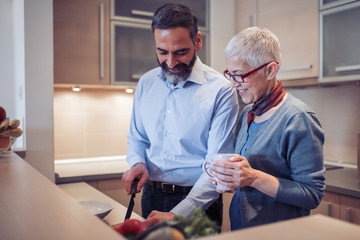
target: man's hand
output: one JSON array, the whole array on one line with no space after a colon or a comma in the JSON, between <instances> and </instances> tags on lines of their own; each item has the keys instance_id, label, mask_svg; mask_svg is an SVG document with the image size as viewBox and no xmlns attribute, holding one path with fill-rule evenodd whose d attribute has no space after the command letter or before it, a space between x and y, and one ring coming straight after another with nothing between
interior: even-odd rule
<instances>
[{"instance_id":1,"label":"man's hand","mask_svg":"<svg viewBox=\"0 0 360 240\"><path fill-rule=\"evenodd\" d=\"M151 212L144 222L148 227L151 226L155 225L164 221L165 220L173 220L175 216L175 214L170 212L160 212L155 210Z\"/></svg>"},{"instance_id":2,"label":"man's hand","mask_svg":"<svg viewBox=\"0 0 360 240\"><path fill-rule=\"evenodd\" d=\"M131 193L131 187L132 183L135 178L139 179L139 181L137 185L137 193L139 193L147 180L148 180L149 175L148 172L146 165L143 163L140 163L136 164L130 169L126 171L123 175L122 180L125 184L125 188L128 195Z\"/></svg>"}]
</instances>

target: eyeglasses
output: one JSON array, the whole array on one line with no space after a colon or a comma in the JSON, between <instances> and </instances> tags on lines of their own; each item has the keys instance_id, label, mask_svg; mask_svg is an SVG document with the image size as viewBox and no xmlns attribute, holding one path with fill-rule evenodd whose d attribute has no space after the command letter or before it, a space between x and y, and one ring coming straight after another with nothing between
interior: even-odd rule
<instances>
[{"instance_id":1,"label":"eyeglasses","mask_svg":"<svg viewBox=\"0 0 360 240\"><path fill-rule=\"evenodd\" d=\"M258 71L272 62L273 61L269 62L260 66L260 67L254 69L247 73L239 75L234 75L230 74L230 72L226 69L224 72L224 76L229 80L234 80L234 81L239 83L243 83L245 82L244 79L249 76L253 74ZM277 62L276 62L277 64L279 63Z\"/></svg>"}]
</instances>

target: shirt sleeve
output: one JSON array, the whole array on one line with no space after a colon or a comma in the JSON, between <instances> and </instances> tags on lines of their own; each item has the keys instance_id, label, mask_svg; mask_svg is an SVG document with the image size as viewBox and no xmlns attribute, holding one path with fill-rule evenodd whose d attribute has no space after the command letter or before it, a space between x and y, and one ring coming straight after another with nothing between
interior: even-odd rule
<instances>
[{"instance_id":1,"label":"shirt sleeve","mask_svg":"<svg viewBox=\"0 0 360 240\"><path fill-rule=\"evenodd\" d=\"M296 206L307 209L314 209L319 205L324 194L323 192L325 188L325 170L323 164L323 152L324 134L319 122L314 113L299 113L292 118L286 126L281 145L286 151L288 162L291 169L291 179L279 178L279 186L277 194L275 198L276 201Z\"/></svg>"},{"instance_id":2,"label":"shirt sleeve","mask_svg":"<svg viewBox=\"0 0 360 240\"><path fill-rule=\"evenodd\" d=\"M140 115L140 101L142 88L142 84L139 82L134 94L133 107L130 124L130 130L127 136L128 142L128 154L126 159L130 167L130 168L137 163L141 162L145 163L146 155L146 150L150 144L143 125Z\"/></svg>"},{"instance_id":3,"label":"shirt sleeve","mask_svg":"<svg viewBox=\"0 0 360 240\"><path fill-rule=\"evenodd\" d=\"M234 153L235 137L235 128L238 116L239 110L238 100L237 96L236 89L229 87L219 93L218 100L215 109L209 132L208 145L208 152L205 160L212 159L212 156L217 153ZM217 199L219 195L216 191L215 187L208 182L208 175L204 172L199 178L186 198L171 210L174 214L188 217L192 215L196 207L201 207L205 210Z\"/></svg>"}]
</instances>

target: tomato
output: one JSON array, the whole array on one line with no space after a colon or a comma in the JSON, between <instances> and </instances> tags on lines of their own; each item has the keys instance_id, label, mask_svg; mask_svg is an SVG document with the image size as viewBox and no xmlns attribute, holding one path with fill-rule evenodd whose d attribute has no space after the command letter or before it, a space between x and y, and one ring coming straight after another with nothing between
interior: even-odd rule
<instances>
[{"instance_id":1,"label":"tomato","mask_svg":"<svg viewBox=\"0 0 360 240\"><path fill-rule=\"evenodd\" d=\"M128 238L135 236L141 233L147 229L147 226L142 221L135 219L127 219L122 224L114 226L112 228L122 235Z\"/></svg>"},{"instance_id":2,"label":"tomato","mask_svg":"<svg viewBox=\"0 0 360 240\"><path fill-rule=\"evenodd\" d=\"M5 121L6 116L6 112L4 108L0 106L0 124L4 119Z\"/></svg>"}]
</instances>

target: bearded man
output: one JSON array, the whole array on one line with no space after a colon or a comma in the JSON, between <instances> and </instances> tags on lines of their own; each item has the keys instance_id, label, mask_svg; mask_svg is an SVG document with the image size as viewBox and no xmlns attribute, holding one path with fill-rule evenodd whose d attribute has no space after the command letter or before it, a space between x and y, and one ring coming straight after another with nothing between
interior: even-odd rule
<instances>
[{"instance_id":1,"label":"bearded man","mask_svg":"<svg viewBox=\"0 0 360 240\"><path fill-rule=\"evenodd\" d=\"M222 198L208 181L208 176L202 172L202 164L216 153L234 153L235 126L239 110L237 94L235 90L221 74L209 67L203 64L196 54L202 48L202 36L198 29L196 16L187 6L174 3L168 3L157 9L153 16L152 27L155 39L157 60L160 66L144 74L140 79L135 92L131 122L128 137L128 154L127 159L130 169L124 173L123 178L127 193L130 194L132 181L138 179L137 192L142 191L142 215L149 226L159 223L163 219L173 219L175 215L190 216L196 207L201 207L211 219L216 220L221 226L222 218Z\"/></svg>"}]
</instances>

